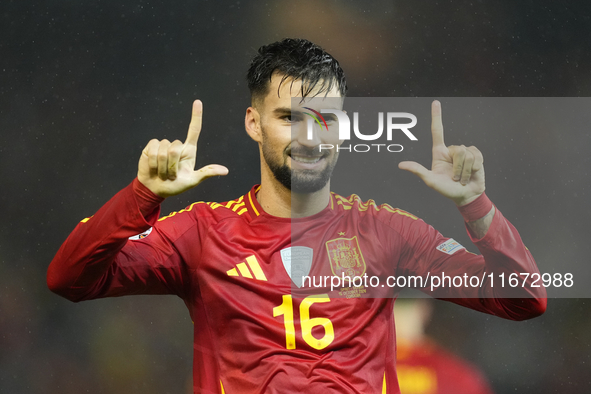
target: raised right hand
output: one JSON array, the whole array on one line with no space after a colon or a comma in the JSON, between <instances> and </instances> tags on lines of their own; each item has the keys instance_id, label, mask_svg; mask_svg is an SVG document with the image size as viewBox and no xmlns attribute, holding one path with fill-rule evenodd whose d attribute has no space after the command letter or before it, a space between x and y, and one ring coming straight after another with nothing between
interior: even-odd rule
<instances>
[{"instance_id":1,"label":"raised right hand","mask_svg":"<svg viewBox=\"0 0 591 394\"><path fill-rule=\"evenodd\" d=\"M197 151L197 143L201 131L203 106L200 100L193 101L192 116L185 143L176 140L172 143L165 139L161 141L154 139L149 142L143 151L138 164L138 180L155 194L164 198L179 194L194 187L206 179L213 176L219 176L228 174L228 169L224 166L212 164L195 171L195 166Z\"/></svg>"}]
</instances>

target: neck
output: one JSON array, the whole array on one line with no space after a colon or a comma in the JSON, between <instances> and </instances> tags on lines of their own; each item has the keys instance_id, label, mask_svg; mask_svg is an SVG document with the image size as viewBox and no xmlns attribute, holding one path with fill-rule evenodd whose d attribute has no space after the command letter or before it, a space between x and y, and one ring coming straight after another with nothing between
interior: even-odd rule
<instances>
[{"instance_id":1,"label":"neck","mask_svg":"<svg viewBox=\"0 0 591 394\"><path fill-rule=\"evenodd\" d=\"M273 178L273 180L269 180L264 178L261 181L261 188L257 195L257 199L264 211L271 215L286 218L298 218L310 216L320 212L327 207L330 197L330 182L322 189L316 192L303 194L292 192Z\"/></svg>"}]
</instances>

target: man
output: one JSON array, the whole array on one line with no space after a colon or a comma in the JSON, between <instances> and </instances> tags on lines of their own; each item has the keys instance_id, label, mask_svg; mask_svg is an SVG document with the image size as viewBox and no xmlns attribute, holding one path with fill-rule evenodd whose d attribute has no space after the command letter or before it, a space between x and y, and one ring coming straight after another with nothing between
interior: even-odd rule
<instances>
[{"instance_id":1,"label":"man","mask_svg":"<svg viewBox=\"0 0 591 394\"><path fill-rule=\"evenodd\" d=\"M339 144L334 128L315 129L310 140L305 130L300 109L307 105L320 112L323 96L331 103L344 98L347 89L344 74L336 59L306 40L288 39L260 48L247 74L253 102L246 112L245 127L250 137L258 143L261 157L261 183L236 200L220 203L196 203L183 210L158 219L162 199L187 191L209 177L228 174L227 168L214 164L194 171L197 141L201 131L202 103L196 100L185 143L151 140L141 154L137 178L91 217L83 220L62 246L48 269L48 285L53 291L73 301L131 294L176 294L185 301L194 322L194 389L196 393L399 393L396 376L392 308L393 298L366 298L352 292L348 300L323 290L303 298L291 293L300 286L290 266L292 255L303 253L313 257L308 274L322 276L356 262L360 269L354 273L380 276L448 272L479 274L502 262L502 272L538 272L535 263L516 232L484 195L483 157L476 148L444 146L440 103L433 103L433 167L430 171L414 162L402 162L399 167L416 173L430 186L457 204L476 243L486 259L461 250L451 254L441 250L448 240L413 215L386 205L364 204L354 196L348 199L330 193L330 175L338 157L336 150L319 150L319 144ZM495 289L488 285L481 289L462 289L462 297L451 301L478 310L514 320L532 318L545 311L545 290L522 288L518 299L497 299ZM450 298L459 291L452 288L433 291L431 295ZM301 97L299 107L292 109L291 97Z\"/></svg>"}]
</instances>

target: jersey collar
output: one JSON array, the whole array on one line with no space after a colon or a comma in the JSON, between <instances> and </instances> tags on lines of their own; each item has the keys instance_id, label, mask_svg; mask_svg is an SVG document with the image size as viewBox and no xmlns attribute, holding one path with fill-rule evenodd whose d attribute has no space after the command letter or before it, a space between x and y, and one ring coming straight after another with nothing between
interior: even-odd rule
<instances>
[{"instance_id":1,"label":"jersey collar","mask_svg":"<svg viewBox=\"0 0 591 394\"><path fill-rule=\"evenodd\" d=\"M317 214L310 216L306 218L280 218L276 217L266 214L266 213L257 200L256 195L260 189L262 185L258 184L253 186L249 192L245 195L243 199L245 202L246 207L251 218L254 219L262 215L273 218L279 220L292 221L290 222L299 221L306 221L312 219L316 219L321 216L329 212L337 210L336 206L337 206L334 193L330 192L330 200L328 206Z\"/></svg>"}]
</instances>

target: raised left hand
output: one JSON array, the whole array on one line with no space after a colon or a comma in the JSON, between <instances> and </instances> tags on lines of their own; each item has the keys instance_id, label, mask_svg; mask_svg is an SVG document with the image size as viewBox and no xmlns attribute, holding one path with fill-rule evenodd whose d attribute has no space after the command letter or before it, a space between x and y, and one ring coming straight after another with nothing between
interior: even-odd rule
<instances>
[{"instance_id":1,"label":"raised left hand","mask_svg":"<svg viewBox=\"0 0 591 394\"><path fill-rule=\"evenodd\" d=\"M444 142L441 104L436 99L432 104L432 123L431 127L433 142L431 171L417 162L407 161L399 163L399 168L413 173L421 178L425 184L455 202L457 206L465 205L474 200L485 191L485 179L482 154L476 147L454 146L446 146Z\"/></svg>"}]
</instances>

